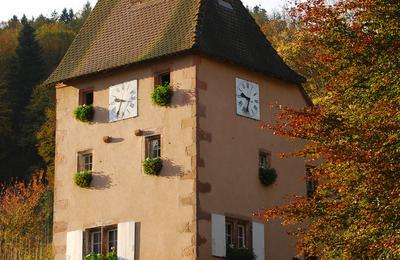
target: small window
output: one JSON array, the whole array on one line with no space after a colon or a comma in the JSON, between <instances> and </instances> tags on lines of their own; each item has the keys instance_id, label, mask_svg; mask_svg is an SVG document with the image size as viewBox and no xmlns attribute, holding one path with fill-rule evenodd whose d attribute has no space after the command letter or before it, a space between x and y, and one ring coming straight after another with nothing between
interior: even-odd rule
<instances>
[{"instance_id":1,"label":"small window","mask_svg":"<svg viewBox=\"0 0 400 260\"><path fill-rule=\"evenodd\" d=\"M156 77L155 84L158 85L170 85L170 81L171 77L170 76L170 72L168 71L169 72L164 72L157 75Z\"/></svg>"},{"instance_id":2,"label":"small window","mask_svg":"<svg viewBox=\"0 0 400 260\"><path fill-rule=\"evenodd\" d=\"M306 166L306 181L307 197L312 197L315 192L316 188L318 184L318 181L313 179L312 178L312 169L315 167L310 166Z\"/></svg>"},{"instance_id":3,"label":"small window","mask_svg":"<svg viewBox=\"0 0 400 260\"><path fill-rule=\"evenodd\" d=\"M110 252L117 249L117 229L113 229L108 231L108 251Z\"/></svg>"},{"instance_id":4,"label":"small window","mask_svg":"<svg viewBox=\"0 0 400 260\"><path fill-rule=\"evenodd\" d=\"M159 135L155 136L151 136L146 138L146 158L154 158L161 157L161 140Z\"/></svg>"},{"instance_id":5,"label":"small window","mask_svg":"<svg viewBox=\"0 0 400 260\"><path fill-rule=\"evenodd\" d=\"M80 152L78 156L78 171L92 171L93 167L93 154L90 152Z\"/></svg>"},{"instance_id":6,"label":"small window","mask_svg":"<svg viewBox=\"0 0 400 260\"><path fill-rule=\"evenodd\" d=\"M92 89L88 89L84 90L81 90L80 93L80 105L93 105L94 99L94 94Z\"/></svg>"},{"instance_id":7,"label":"small window","mask_svg":"<svg viewBox=\"0 0 400 260\"><path fill-rule=\"evenodd\" d=\"M105 254L113 251L117 252L118 236L118 231L116 225L111 225L113 226L98 227L91 229L85 231L83 248L84 250L84 256L92 253L99 254Z\"/></svg>"},{"instance_id":8,"label":"small window","mask_svg":"<svg viewBox=\"0 0 400 260\"><path fill-rule=\"evenodd\" d=\"M95 253L96 254L101 253L101 231L94 231L92 232L91 233L91 253Z\"/></svg>"},{"instance_id":9,"label":"small window","mask_svg":"<svg viewBox=\"0 0 400 260\"><path fill-rule=\"evenodd\" d=\"M270 168L271 166L271 157L270 153L264 152L260 152L259 155L259 167L265 169Z\"/></svg>"},{"instance_id":10,"label":"small window","mask_svg":"<svg viewBox=\"0 0 400 260\"><path fill-rule=\"evenodd\" d=\"M246 221L230 218L226 218L225 227L225 231L226 243L227 247L234 248L251 248L251 240L250 223Z\"/></svg>"}]
</instances>

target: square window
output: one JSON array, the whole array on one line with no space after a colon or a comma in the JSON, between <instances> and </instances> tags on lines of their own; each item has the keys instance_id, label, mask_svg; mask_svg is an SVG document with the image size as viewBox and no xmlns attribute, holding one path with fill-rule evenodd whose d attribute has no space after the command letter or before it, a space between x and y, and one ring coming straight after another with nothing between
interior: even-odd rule
<instances>
[{"instance_id":1,"label":"square window","mask_svg":"<svg viewBox=\"0 0 400 260\"><path fill-rule=\"evenodd\" d=\"M78 171L92 171L93 167L93 156L92 152L80 152L78 155Z\"/></svg>"},{"instance_id":2,"label":"square window","mask_svg":"<svg viewBox=\"0 0 400 260\"><path fill-rule=\"evenodd\" d=\"M79 104L82 105L93 105L94 100L94 96L93 89L87 89L85 90L80 90L80 99Z\"/></svg>"},{"instance_id":3,"label":"square window","mask_svg":"<svg viewBox=\"0 0 400 260\"><path fill-rule=\"evenodd\" d=\"M159 135L155 136L146 137L146 158L154 158L161 157L161 140Z\"/></svg>"},{"instance_id":4,"label":"square window","mask_svg":"<svg viewBox=\"0 0 400 260\"><path fill-rule=\"evenodd\" d=\"M259 167L265 169L270 168L271 166L271 157L270 153L264 152L260 152L259 155Z\"/></svg>"},{"instance_id":5,"label":"square window","mask_svg":"<svg viewBox=\"0 0 400 260\"><path fill-rule=\"evenodd\" d=\"M113 226L98 227L91 229L85 231L83 244L84 252L84 256L92 253L97 254L105 254L113 251L117 252L118 238L118 231L117 225L111 225Z\"/></svg>"},{"instance_id":6,"label":"square window","mask_svg":"<svg viewBox=\"0 0 400 260\"><path fill-rule=\"evenodd\" d=\"M155 81L155 85L170 85L171 81L170 83L171 76L170 78L170 72L168 71L169 72L165 72L157 74Z\"/></svg>"},{"instance_id":7,"label":"square window","mask_svg":"<svg viewBox=\"0 0 400 260\"><path fill-rule=\"evenodd\" d=\"M230 218L226 218L225 225L225 235L227 248L251 248L251 232L250 223L246 221L237 219Z\"/></svg>"}]
</instances>

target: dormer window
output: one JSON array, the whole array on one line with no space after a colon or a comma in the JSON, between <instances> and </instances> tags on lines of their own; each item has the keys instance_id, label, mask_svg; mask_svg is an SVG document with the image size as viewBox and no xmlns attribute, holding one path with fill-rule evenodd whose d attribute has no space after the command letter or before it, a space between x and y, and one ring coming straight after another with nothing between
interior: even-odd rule
<instances>
[{"instance_id":1,"label":"dormer window","mask_svg":"<svg viewBox=\"0 0 400 260\"><path fill-rule=\"evenodd\" d=\"M79 104L82 105L93 105L94 100L94 96L93 89L86 89L84 90L80 90L80 99Z\"/></svg>"}]
</instances>

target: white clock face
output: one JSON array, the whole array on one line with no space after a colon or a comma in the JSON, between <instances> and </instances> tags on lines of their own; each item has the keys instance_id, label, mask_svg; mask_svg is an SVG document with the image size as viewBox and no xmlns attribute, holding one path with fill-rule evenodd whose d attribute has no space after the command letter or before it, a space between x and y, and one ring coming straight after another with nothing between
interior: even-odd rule
<instances>
[{"instance_id":1,"label":"white clock face","mask_svg":"<svg viewBox=\"0 0 400 260\"><path fill-rule=\"evenodd\" d=\"M259 85L255 83L237 78L236 79L236 100L237 114L243 116L258 120L260 120L260 112L259 89Z\"/></svg>"},{"instance_id":2,"label":"white clock face","mask_svg":"<svg viewBox=\"0 0 400 260\"><path fill-rule=\"evenodd\" d=\"M137 80L126 82L116 85L109 87L109 122L113 122L134 117L136 117L138 113L137 98L138 97L137 92Z\"/></svg>"}]
</instances>

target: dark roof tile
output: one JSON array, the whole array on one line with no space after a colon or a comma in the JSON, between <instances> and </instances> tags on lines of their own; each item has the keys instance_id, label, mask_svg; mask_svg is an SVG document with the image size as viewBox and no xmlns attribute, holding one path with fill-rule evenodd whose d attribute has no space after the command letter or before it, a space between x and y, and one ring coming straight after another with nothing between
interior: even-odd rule
<instances>
[{"instance_id":1,"label":"dark roof tile","mask_svg":"<svg viewBox=\"0 0 400 260\"><path fill-rule=\"evenodd\" d=\"M233 9L220 5L217 0L146 0L142 1L124 0L99 0L92 13L74 41L60 64L47 81L48 84L76 78L115 68L185 51L195 50L282 79L298 83L305 80L287 66L272 47L246 9L239 0L224 0L230 3Z\"/></svg>"}]
</instances>

